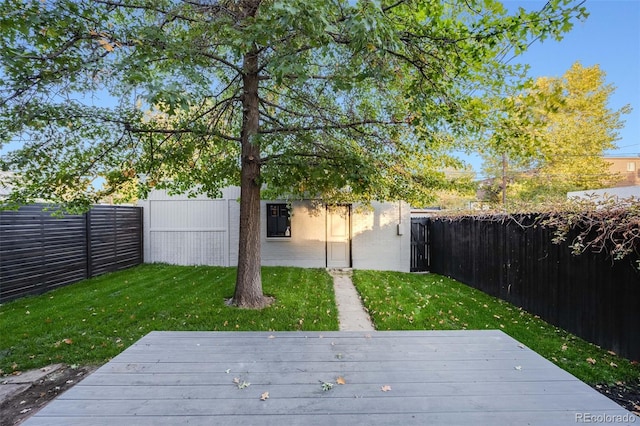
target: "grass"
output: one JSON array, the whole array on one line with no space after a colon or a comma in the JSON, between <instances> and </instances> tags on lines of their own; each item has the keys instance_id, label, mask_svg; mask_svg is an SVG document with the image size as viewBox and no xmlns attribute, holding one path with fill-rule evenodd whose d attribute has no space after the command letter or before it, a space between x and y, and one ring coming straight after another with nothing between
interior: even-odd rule
<instances>
[{"instance_id":1,"label":"grass","mask_svg":"<svg viewBox=\"0 0 640 426\"><path fill-rule=\"evenodd\" d=\"M155 330L218 330L223 331L338 330L338 322L331 277L322 269L263 267L263 291L276 297L276 303L260 311L239 309L225 305L225 299L233 296L236 268L171 266L152 264L101 276L59 289L40 296L20 299L0 306L0 370L6 374L56 363L87 365L104 363L149 332Z\"/></svg>"},{"instance_id":2,"label":"grass","mask_svg":"<svg viewBox=\"0 0 640 426\"><path fill-rule=\"evenodd\" d=\"M276 297L276 304L259 311L227 307L224 301L233 294L236 268L144 265L77 283L40 296L20 299L0 306L0 371L6 374L56 363L85 365L104 363L152 330L289 331L301 330L316 331L338 330L338 322L331 277L322 269L263 267L263 288L265 293ZM371 271L354 271L353 279L378 330L485 329L500 329L585 382L592 384L640 381L640 366L574 336L512 305L443 276Z\"/></svg>"},{"instance_id":3,"label":"grass","mask_svg":"<svg viewBox=\"0 0 640 426\"><path fill-rule=\"evenodd\" d=\"M551 325L521 309L451 279L437 275L422 275L388 272L354 271L353 280L378 330L425 330L498 329L503 331L583 381L590 384L638 383L640 379L640 366L583 340L563 330Z\"/></svg>"}]
</instances>

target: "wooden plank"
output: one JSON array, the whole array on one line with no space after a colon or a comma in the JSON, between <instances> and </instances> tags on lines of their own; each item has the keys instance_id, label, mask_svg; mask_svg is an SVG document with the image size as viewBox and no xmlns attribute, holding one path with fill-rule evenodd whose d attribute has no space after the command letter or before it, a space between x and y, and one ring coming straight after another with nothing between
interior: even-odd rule
<instances>
[{"instance_id":1,"label":"wooden plank","mask_svg":"<svg viewBox=\"0 0 640 426\"><path fill-rule=\"evenodd\" d=\"M531 395L527 398L511 395L504 395L499 398L491 395L466 395L462 397L443 396L421 397L393 396L393 389L385 393L378 391L379 396L359 397L348 391L332 390L324 393L318 385L318 391L296 398L284 398L270 392L270 398L266 401L260 401L261 392L269 391L268 387L241 390L232 388L228 391L242 396L237 398L220 398L212 394L209 399L159 399L150 397L144 400L80 400L58 399L40 412L49 417L67 416L71 413L78 412L85 416L104 417L116 413L132 417L157 415L164 412L174 416L199 415L205 416L226 415L289 415L292 422L296 423L296 416L302 414L349 414L360 413L364 415L410 413L417 415L424 413L468 413L534 411L598 412L614 410L615 403L605 398L587 398L583 395Z\"/></svg>"},{"instance_id":2,"label":"wooden plank","mask_svg":"<svg viewBox=\"0 0 640 426\"><path fill-rule=\"evenodd\" d=\"M200 362L151 363L111 362L107 365L97 374L140 373L146 373L150 374L157 373L172 374L183 373L217 373L226 371L231 363L236 368L231 371L240 371L237 366L243 364L235 359L232 363L227 359L220 362L212 362L208 360ZM277 363L254 361L250 362L252 372L282 372L302 368L309 372L321 372L341 366L352 372L361 371L371 371L382 368L380 363L374 362L346 362L339 360L319 361L311 363L306 360L298 360ZM403 368L409 371L465 371L483 369L488 371L497 370L504 370L505 360L483 359L485 360L436 360L427 362L411 360L403 362ZM547 368L548 364L535 358L531 358L525 362L517 364L526 369L542 369Z\"/></svg>"},{"instance_id":3,"label":"wooden plank","mask_svg":"<svg viewBox=\"0 0 640 426\"><path fill-rule=\"evenodd\" d=\"M115 424L134 424L138 426L174 426L178 424L185 424L197 426L225 425L260 426L304 425L309 426L344 425L429 425L464 426L475 425L520 425L543 426L563 426L576 424L576 413L563 411L556 412L544 411L516 411L512 412L430 413L422 413L418 416L414 413L374 414L363 415L358 413L343 414L329 413L302 413L295 416L287 415L273 415L269 414L247 415L241 412L230 415L184 415L174 416L165 414L148 416L127 417L116 415L101 418L84 416L49 418L33 418L28 421L29 426L111 426ZM605 411L597 414L613 416L618 413Z\"/></svg>"},{"instance_id":4,"label":"wooden plank","mask_svg":"<svg viewBox=\"0 0 640 426\"><path fill-rule=\"evenodd\" d=\"M48 424L162 424L192 423L199 424L425 424L568 424L576 421L576 416L588 413L627 416L633 415L500 331L470 331L424 332L321 333L284 332L274 333L250 332L152 332L43 409L25 424L30 425ZM492 340L496 353L508 354L513 359L497 359L486 347L486 340ZM234 382L234 378L251 384L241 390ZM335 383L331 390L323 391L322 382ZM269 400L259 400L262 392L269 392ZM345 379L345 385L335 384L338 375ZM435 354L446 356L435 360L428 359ZM352 359L336 357L336 351Z\"/></svg>"},{"instance_id":5,"label":"wooden plank","mask_svg":"<svg viewBox=\"0 0 640 426\"><path fill-rule=\"evenodd\" d=\"M231 399L241 397L254 398L254 392L241 393L229 392L237 387L232 380L237 375L233 372L222 380L223 384L212 384L200 385L183 383L152 387L143 385L107 383L101 381L83 382L83 387L75 387L62 394L59 399L82 400L148 400L151 391L154 399L211 399L212 394L221 399ZM467 381L458 383L445 382L423 383L405 383L393 389L393 397L422 397L445 396L459 397L483 394L489 396L516 395L520 397L536 395L563 395L570 392L587 397L592 393L592 389L586 385L577 391L574 384L568 381L536 382L492 382L491 387L484 383ZM268 388L271 395L276 395L280 398L294 398L317 393L321 390L320 382L310 382L295 385L269 383ZM334 388L339 396L357 395L359 397L377 397L381 391L378 383L368 384L352 381L355 375L345 374L346 385ZM252 389L258 388L258 383L252 383ZM336 379L328 376L327 380Z\"/></svg>"}]
</instances>

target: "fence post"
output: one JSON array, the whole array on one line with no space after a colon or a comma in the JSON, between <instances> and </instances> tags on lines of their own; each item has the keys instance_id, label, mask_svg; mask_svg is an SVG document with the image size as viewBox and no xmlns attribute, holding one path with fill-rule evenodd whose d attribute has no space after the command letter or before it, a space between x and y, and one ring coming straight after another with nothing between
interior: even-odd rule
<instances>
[{"instance_id":1,"label":"fence post","mask_svg":"<svg viewBox=\"0 0 640 426\"><path fill-rule=\"evenodd\" d=\"M85 223L85 236L86 258L86 279L91 278L93 273L92 266L92 258L91 235L91 210L84 213Z\"/></svg>"}]
</instances>

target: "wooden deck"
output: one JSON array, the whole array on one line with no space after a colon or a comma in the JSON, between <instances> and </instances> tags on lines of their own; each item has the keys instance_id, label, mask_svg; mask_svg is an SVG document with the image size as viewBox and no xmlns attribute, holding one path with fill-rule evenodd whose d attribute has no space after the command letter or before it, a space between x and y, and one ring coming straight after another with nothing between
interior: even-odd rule
<instances>
[{"instance_id":1,"label":"wooden deck","mask_svg":"<svg viewBox=\"0 0 640 426\"><path fill-rule=\"evenodd\" d=\"M608 419L640 424L640 419L500 331L363 332L152 332L48 405L25 423L29 426L40 425L253 425L405 424L482 425L528 424L533 425L576 424L590 416L604 416ZM334 384L331 389L323 390L323 382ZM340 376L345 384L336 384ZM266 391L269 398L261 400Z\"/></svg>"}]
</instances>

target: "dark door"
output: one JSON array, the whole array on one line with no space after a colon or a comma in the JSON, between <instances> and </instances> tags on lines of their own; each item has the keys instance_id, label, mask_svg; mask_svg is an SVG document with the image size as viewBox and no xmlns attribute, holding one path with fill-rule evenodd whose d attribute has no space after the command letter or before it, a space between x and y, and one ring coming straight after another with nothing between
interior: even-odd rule
<instances>
[{"instance_id":1,"label":"dark door","mask_svg":"<svg viewBox=\"0 0 640 426\"><path fill-rule=\"evenodd\" d=\"M411 218L411 259L410 272L420 272L429 271L430 267L429 231L429 218Z\"/></svg>"}]
</instances>

